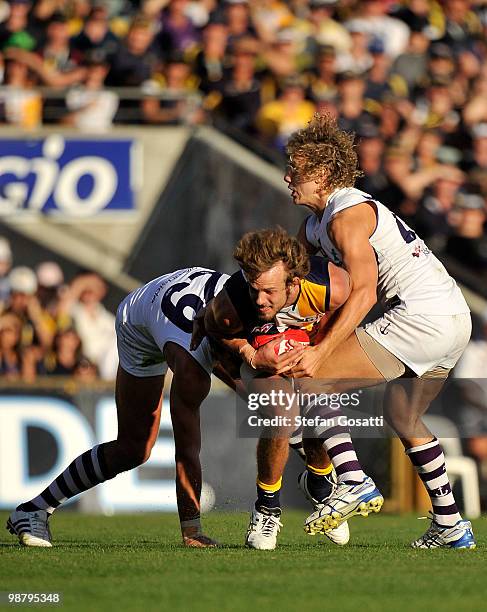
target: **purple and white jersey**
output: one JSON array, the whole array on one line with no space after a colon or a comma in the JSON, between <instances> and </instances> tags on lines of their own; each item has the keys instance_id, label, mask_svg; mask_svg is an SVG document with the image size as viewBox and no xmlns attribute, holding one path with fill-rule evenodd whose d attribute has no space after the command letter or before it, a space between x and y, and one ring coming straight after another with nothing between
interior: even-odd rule
<instances>
[{"instance_id":1,"label":"purple and white jersey","mask_svg":"<svg viewBox=\"0 0 487 612\"><path fill-rule=\"evenodd\" d=\"M403 307L408 314L449 315L469 313L469 308L456 282L448 273L443 265L431 252L425 244L411 228L385 206L366 193L354 188L342 188L333 192L329 197L321 220L315 215L310 216L306 223L306 236L311 245L315 246L336 265L342 265L342 255L330 239L327 231L328 225L338 212L367 201L373 201L377 210L377 223L376 228L369 241L376 254L378 266L378 280L377 289L379 302L384 305L395 296L399 298Z\"/></svg>"}]
</instances>

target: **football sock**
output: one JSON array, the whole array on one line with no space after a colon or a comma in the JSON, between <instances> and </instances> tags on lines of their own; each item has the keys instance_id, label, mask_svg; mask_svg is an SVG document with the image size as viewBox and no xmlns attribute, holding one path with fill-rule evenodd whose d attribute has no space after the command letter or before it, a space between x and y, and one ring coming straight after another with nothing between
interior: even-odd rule
<instances>
[{"instance_id":1,"label":"football sock","mask_svg":"<svg viewBox=\"0 0 487 612\"><path fill-rule=\"evenodd\" d=\"M262 509L280 511L280 492L282 484L282 477L275 483L269 485L257 479L257 498L255 505L256 510L261 511Z\"/></svg>"},{"instance_id":2,"label":"football sock","mask_svg":"<svg viewBox=\"0 0 487 612\"><path fill-rule=\"evenodd\" d=\"M462 519L457 507L450 485L446 470L444 454L438 441L435 437L431 442L407 449L406 452L414 466L426 489L431 500L434 521L441 526L452 526Z\"/></svg>"},{"instance_id":3,"label":"football sock","mask_svg":"<svg viewBox=\"0 0 487 612\"><path fill-rule=\"evenodd\" d=\"M68 499L101 483L115 475L108 476L103 451L103 444L94 447L78 457L43 491L36 497L20 505L18 509L26 511L44 510L51 514L60 505Z\"/></svg>"},{"instance_id":4,"label":"football sock","mask_svg":"<svg viewBox=\"0 0 487 612\"><path fill-rule=\"evenodd\" d=\"M335 410L329 411L323 414L324 407L318 404L308 406L306 416L312 418L318 416L327 422L326 426L321 426L315 429L313 434L323 440L323 444L332 463L336 473L338 483L356 484L362 482L366 477L358 460L347 426L340 424L345 417L340 410Z\"/></svg>"},{"instance_id":5,"label":"football sock","mask_svg":"<svg viewBox=\"0 0 487 612\"><path fill-rule=\"evenodd\" d=\"M307 464L307 488L312 497L319 501L323 500L330 495L333 489L333 483L330 479L330 475L334 469L332 464L325 468L315 468L314 466Z\"/></svg>"},{"instance_id":6,"label":"football sock","mask_svg":"<svg viewBox=\"0 0 487 612\"><path fill-rule=\"evenodd\" d=\"M303 461L306 461L306 456L303 445L303 431L301 425L297 430L293 432L293 433L289 439L289 445L299 456Z\"/></svg>"}]
</instances>

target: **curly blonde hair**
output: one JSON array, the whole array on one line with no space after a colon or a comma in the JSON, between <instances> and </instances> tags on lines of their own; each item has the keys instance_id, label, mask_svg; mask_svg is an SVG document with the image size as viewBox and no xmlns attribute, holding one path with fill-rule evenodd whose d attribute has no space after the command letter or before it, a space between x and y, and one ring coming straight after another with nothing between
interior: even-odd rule
<instances>
[{"instance_id":1,"label":"curly blonde hair","mask_svg":"<svg viewBox=\"0 0 487 612\"><path fill-rule=\"evenodd\" d=\"M357 177L362 174L357 167L357 156L354 146L354 134L349 134L338 127L335 119L331 115L317 113L309 123L307 127L295 132L289 139L286 150L293 171L303 180L316 180L322 189L329 191L334 189L353 186Z\"/></svg>"},{"instance_id":2,"label":"curly blonde hair","mask_svg":"<svg viewBox=\"0 0 487 612\"><path fill-rule=\"evenodd\" d=\"M288 270L287 284L291 283L294 277L304 278L309 273L310 267L309 257L303 244L296 238L290 235L282 228L278 226L274 229L268 229L246 233L240 240L236 246L233 255L236 260L250 282L254 282L260 274L267 271L281 260Z\"/></svg>"}]
</instances>

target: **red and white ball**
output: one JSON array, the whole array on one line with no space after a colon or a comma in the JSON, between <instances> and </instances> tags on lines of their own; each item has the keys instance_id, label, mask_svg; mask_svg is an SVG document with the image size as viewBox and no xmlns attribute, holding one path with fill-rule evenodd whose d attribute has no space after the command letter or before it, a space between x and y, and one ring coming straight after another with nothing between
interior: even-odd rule
<instances>
[{"instance_id":1,"label":"red and white ball","mask_svg":"<svg viewBox=\"0 0 487 612\"><path fill-rule=\"evenodd\" d=\"M257 349L271 341L281 337L280 343L276 344L274 349L277 355L280 355L289 351L293 348L291 341L297 342L304 346L308 346L310 344L310 340L306 330L297 328L287 328L283 333L265 334L260 334L253 336L250 342L253 348Z\"/></svg>"}]
</instances>

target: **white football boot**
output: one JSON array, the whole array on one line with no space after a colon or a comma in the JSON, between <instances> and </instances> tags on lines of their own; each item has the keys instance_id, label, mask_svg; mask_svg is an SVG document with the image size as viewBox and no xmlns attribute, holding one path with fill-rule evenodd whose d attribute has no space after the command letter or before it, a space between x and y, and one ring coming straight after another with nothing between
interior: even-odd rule
<instances>
[{"instance_id":1,"label":"white football boot","mask_svg":"<svg viewBox=\"0 0 487 612\"><path fill-rule=\"evenodd\" d=\"M10 515L7 521L6 528L12 534L17 536L21 544L25 546L38 547L52 547L52 539L48 521L50 516L45 510L28 511L28 512L16 509Z\"/></svg>"},{"instance_id":2,"label":"white football boot","mask_svg":"<svg viewBox=\"0 0 487 612\"><path fill-rule=\"evenodd\" d=\"M366 477L361 483L355 484L338 483L336 489L323 505L323 507L313 513L306 519L304 528L306 532L312 535L319 533L324 533L336 528L355 515L367 516L371 512L379 512L383 504L384 500L371 477Z\"/></svg>"},{"instance_id":3,"label":"white football boot","mask_svg":"<svg viewBox=\"0 0 487 612\"><path fill-rule=\"evenodd\" d=\"M248 547L261 550L275 550L277 543L277 536L283 526L279 519L281 514L275 515L265 511L263 512L254 509L251 514L250 520L244 544Z\"/></svg>"},{"instance_id":4,"label":"white football boot","mask_svg":"<svg viewBox=\"0 0 487 612\"><path fill-rule=\"evenodd\" d=\"M461 520L451 527L440 526L433 519L429 528L421 537L411 543L411 548L417 548L426 549L442 547L460 549L460 548L475 549L476 545L471 524L468 520Z\"/></svg>"},{"instance_id":5,"label":"white football boot","mask_svg":"<svg viewBox=\"0 0 487 612\"><path fill-rule=\"evenodd\" d=\"M340 546L346 545L349 541L350 537L350 531L346 520L335 528L329 530L323 533L331 542ZM306 470L298 476L298 486L308 500L313 506L315 512L321 510L329 498L330 496L321 501L321 502L312 496L308 489L307 482L308 471ZM331 486L331 496L337 487L336 475L334 469L327 477L328 480ZM316 535L316 532L312 533L308 532L312 535Z\"/></svg>"}]
</instances>

